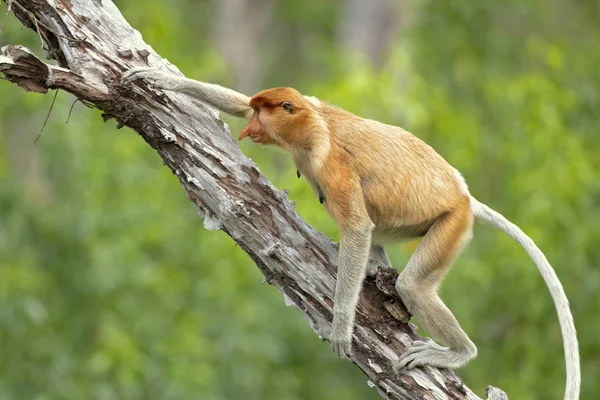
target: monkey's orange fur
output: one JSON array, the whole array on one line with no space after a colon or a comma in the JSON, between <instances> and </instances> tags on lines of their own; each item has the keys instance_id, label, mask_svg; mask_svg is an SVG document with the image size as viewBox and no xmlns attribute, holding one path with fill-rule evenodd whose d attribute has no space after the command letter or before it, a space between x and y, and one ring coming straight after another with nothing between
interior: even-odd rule
<instances>
[{"instance_id":1,"label":"monkey's orange fur","mask_svg":"<svg viewBox=\"0 0 600 400\"><path fill-rule=\"evenodd\" d=\"M249 135L255 142L279 145L290 152L299 171L325 200L325 206L339 226L341 245L332 329L330 339L334 352L339 355L349 355L356 303L366 268L369 246L416 237L425 237L397 281L396 287L409 311L418 318L423 328L436 340L447 346L450 350L430 344L422 350L417 346L400 361L401 365L422 364L426 353L427 360L438 357L439 365L458 367L476 356L477 350L452 314L437 295L437 288L453 260L470 239L473 221L469 192L460 174L429 146L401 128L362 118L323 102L305 97L292 88L274 88L257 93L249 102L254 111L252 118L240 134L240 140Z\"/></svg>"},{"instance_id":2,"label":"monkey's orange fur","mask_svg":"<svg viewBox=\"0 0 600 400\"><path fill-rule=\"evenodd\" d=\"M469 203L470 197L455 169L428 145L410 133L401 128L362 118L324 102L316 104L290 88L276 88L263 91L252 98L250 104L255 109L255 115L248 125L240 134L240 138L247 136L258 137L263 144L276 144L291 152L298 169L315 189L319 188L326 198L325 205L342 229L360 226L371 221L375 225L373 241L381 243L423 235L435 220L443 215L447 218L463 221L460 225L462 231L468 230L472 220ZM285 101L292 102L294 112L290 115L278 105ZM449 245L446 251L453 252L452 240L447 240Z\"/></svg>"}]
</instances>

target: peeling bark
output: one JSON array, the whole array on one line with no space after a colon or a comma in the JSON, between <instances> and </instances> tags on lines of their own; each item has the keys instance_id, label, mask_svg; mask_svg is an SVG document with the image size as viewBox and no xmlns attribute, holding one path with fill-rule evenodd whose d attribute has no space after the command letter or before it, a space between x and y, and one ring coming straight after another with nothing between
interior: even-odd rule
<instances>
[{"instance_id":1,"label":"peeling bark","mask_svg":"<svg viewBox=\"0 0 600 400\"><path fill-rule=\"evenodd\" d=\"M121 74L132 67L145 66L167 69L176 74L181 74L178 69L157 54L125 20L110 0L13 0L13 10L24 25L39 32L50 56L58 61L59 67L44 63L24 47L5 45L0 56L0 70L6 78L28 91L45 93L50 89L63 89L103 110L103 119L117 119L119 126L130 126L155 150L180 181L189 199L195 203L207 229L225 231L254 261L268 282L278 288L287 303L300 310L320 337L326 337L330 326L334 294L337 245L308 225L296 212L286 193L275 189L258 170L254 163L242 154L225 125L213 110L182 95L157 91L140 82L136 87L123 87L120 83ZM358 308L353 347L353 361L368 377L368 384L376 387L383 399L479 399L452 371L426 367L399 374L394 371L393 365L407 345L419 338L408 322L409 317L393 289L397 272L380 271L376 279L368 279L365 283ZM498 400L504 395L499 392L488 398Z\"/></svg>"}]
</instances>

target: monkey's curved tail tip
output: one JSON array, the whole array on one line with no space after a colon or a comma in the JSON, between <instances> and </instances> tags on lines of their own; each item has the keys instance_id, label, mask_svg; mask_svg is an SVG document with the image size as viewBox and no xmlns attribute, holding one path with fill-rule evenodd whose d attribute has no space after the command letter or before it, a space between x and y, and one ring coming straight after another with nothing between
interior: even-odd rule
<instances>
[{"instance_id":1,"label":"monkey's curved tail tip","mask_svg":"<svg viewBox=\"0 0 600 400\"><path fill-rule=\"evenodd\" d=\"M520 244L534 262L543 278L549 290L557 311L559 321L563 338L566 366L566 381L565 400L579 400L581 377L578 344L575 327L568 300L561 284L555 272L542 252L528 236L517 226L509 221L499 213L471 197L471 207L475 220L489 224L500 230Z\"/></svg>"}]
</instances>

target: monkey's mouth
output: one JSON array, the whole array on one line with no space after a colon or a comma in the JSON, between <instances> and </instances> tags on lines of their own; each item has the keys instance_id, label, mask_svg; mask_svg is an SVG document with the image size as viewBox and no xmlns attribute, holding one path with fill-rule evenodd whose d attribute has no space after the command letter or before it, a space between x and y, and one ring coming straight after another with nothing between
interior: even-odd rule
<instances>
[{"instance_id":1,"label":"monkey's mouth","mask_svg":"<svg viewBox=\"0 0 600 400\"><path fill-rule=\"evenodd\" d=\"M252 141L252 142L257 143L261 143L263 140L262 136L250 136L250 137Z\"/></svg>"}]
</instances>

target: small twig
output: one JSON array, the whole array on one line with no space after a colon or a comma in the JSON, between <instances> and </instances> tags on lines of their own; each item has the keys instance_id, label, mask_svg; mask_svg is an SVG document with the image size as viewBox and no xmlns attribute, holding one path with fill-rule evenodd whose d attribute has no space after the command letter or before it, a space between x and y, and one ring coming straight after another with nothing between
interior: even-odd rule
<instances>
[{"instance_id":1,"label":"small twig","mask_svg":"<svg viewBox=\"0 0 600 400\"><path fill-rule=\"evenodd\" d=\"M0 27L0 34L2 33L4 29L7 22L8 17L12 9L12 4L13 0L7 0L7 7L8 5L7 11L4 18L2 25Z\"/></svg>"},{"instance_id":2,"label":"small twig","mask_svg":"<svg viewBox=\"0 0 600 400\"><path fill-rule=\"evenodd\" d=\"M79 102L81 103L88 108L93 109L93 108L97 108L94 104L82 99L78 98L76 98L72 104L69 111L67 121L66 119L65 123L68 123L70 119L70 117L76 103Z\"/></svg>"},{"instance_id":3,"label":"small twig","mask_svg":"<svg viewBox=\"0 0 600 400\"><path fill-rule=\"evenodd\" d=\"M75 105L81 99L76 98L73 102L70 108L67 119L65 122L67 124L69 123L70 117Z\"/></svg>"},{"instance_id":4,"label":"small twig","mask_svg":"<svg viewBox=\"0 0 600 400\"><path fill-rule=\"evenodd\" d=\"M86 106L86 107L91 109L98 108L98 106L97 106L91 102L83 99L79 99L80 102Z\"/></svg>"},{"instance_id":5,"label":"small twig","mask_svg":"<svg viewBox=\"0 0 600 400\"><path fill-rule=\"evenodd\" d=\"M36 27L36 31L40 40L42 49L45 49L44 42L41 31L39 27L37 18L33 17L33 21Z\"/></svg>"},{"instance_id":6,"label":"small twig","mask_svg":"<svg viewBox=\"0 0 600 400\"><path fill-rule=\"evenodd\" d=\"M40 130L40 132L35 139L33 143L35 145L37 145L37 141L41 136L48 121L57 97L59 90L57 89L56 91L49 109L43 124Z\"/></svg>"}]
</instances>

